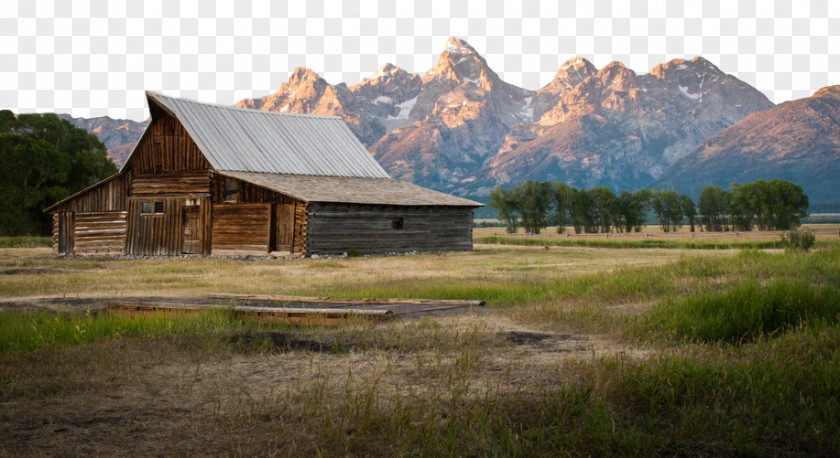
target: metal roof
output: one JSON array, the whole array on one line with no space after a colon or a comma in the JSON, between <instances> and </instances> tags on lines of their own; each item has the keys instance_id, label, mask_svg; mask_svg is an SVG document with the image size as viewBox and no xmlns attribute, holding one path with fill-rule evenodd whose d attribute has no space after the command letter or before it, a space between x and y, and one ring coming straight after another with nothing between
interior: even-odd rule
<instances>
[{"instance_id":1,"label":"metal roof","mask_svg":"<svg viewBox=\"0 0 840 458\"><path fill-rule=\"evenodd\" d=\"M369 204L406 206L448 206L479 207L483 204L414 185L409 183L390 178L345 177L332 176L290 175L283 174L230 171L216 171L221 175L236 178L308 202Z\"/></svg>"},{"instance_id":2,"label":"metal roof","mask_svg":"<svg viewBox=\"0 0 840 458\"><path fill-rule=\"evenodd\" d=\"M215 170L222 171L238 171L317 176L390 178L387 173L370 154L349 129L341 117L290 114L237 108L202 103L146 92L149 105L156 104L177 118L185 128Z\"/></svg>"}]
</instances>

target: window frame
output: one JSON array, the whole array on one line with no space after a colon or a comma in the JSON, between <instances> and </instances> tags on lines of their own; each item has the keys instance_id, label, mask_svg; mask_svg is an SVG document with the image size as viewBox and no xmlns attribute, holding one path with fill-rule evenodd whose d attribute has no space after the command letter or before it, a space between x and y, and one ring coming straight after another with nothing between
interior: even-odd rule
<instances>
[{"instance_id":1,"label":"window frame","mask_svg":"<svg viewBox=\"0 0 840 458\"><path fill-rule=\"evenodd\" d=\"M160 216L166 214L165 207L165 201L146 201L141 203L141 207L140 212L141 216Z\"/></svg>"}]
</instances>

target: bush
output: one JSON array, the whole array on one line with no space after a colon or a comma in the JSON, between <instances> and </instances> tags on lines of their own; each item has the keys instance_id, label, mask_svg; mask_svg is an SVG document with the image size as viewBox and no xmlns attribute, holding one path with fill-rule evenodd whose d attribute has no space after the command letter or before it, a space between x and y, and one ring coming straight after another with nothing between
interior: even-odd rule
<instances>
[{"instance_id":1,"label":"bush","mask_svg":"<svg viewBox=\"0 0 840 458\"><path fill-rule=\"evenodd\" d=\"M813 231L806 229L800 230L795 228L786 233L782 234L782 241L789 251L794 251L801 250L808 252L815 243L816 239L815 234Z\"/></svg>"}]
</instances>

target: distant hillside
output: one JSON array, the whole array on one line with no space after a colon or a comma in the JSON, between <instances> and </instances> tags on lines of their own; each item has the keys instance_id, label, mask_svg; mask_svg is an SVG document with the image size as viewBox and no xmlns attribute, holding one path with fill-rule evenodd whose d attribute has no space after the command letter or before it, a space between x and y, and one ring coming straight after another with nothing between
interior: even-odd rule
<instances>
[{"instance_id":1,"label":"distant hillside","mask_svg":"<svg viewBox=\"0 0 840 458\"><path fill-rule=\"evenodd\" d=\"M146 128L148 121L138 122L129 120L113 119L109 117L83 118L74 118L66 114L60 114L59 117L67 120L76 127L82 128L97 136L108 149L108 157L113 160L117 167L121 167Z\"/></svg>"},{"instance_id":2,"label":"distant hillside","mask_svg":"<svg viewBox=\"0 0 840 458\"><path fill-rule=\"evenodd\" d=\"M732 182L745 183L762 178L767 179L778 178L799 184L809 196L813 211L840 210L840 86L829 86L818 91L811 97L786 103L766 111L754 113L735 125L705 140L687 155L672 165L656 183L659 187L673 188L696 196L704 184L716 184L726 187Z\"/></svg>"}]
</instances>

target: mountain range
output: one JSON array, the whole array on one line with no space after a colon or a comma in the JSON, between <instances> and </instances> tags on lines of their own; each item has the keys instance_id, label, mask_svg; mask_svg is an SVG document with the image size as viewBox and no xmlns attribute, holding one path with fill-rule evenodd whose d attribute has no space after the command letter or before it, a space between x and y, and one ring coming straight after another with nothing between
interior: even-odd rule
<instances>
[{"instance_id":1,"label":"mountain range","mask_svg":"<svg viewBox=\"0 0 840 458\"><path fill-rule=\"evenodd\" d=\"M809 98L776 106L757 90L701 57L671 60L640 76L617 61L600 69L578 56L561 65L552 81L534 92L504 82L466 41L450 37L435 66L421 76L387 63L357 85L330 84L309 68L297 68L273 95L237 102L238 107L282 112L339 115L393 177L438 190L483 200L496 185L514 186L525 180L560 180L577 187L607 186L615 190L632 190L653 185L677 188L696 196L703 184L752 181L752 177L789 179L814 193L812 203L832 198L823 191L837 181L839 127L833 105L838 88L826 88ZM146 125L129 121L77 120L73 123L101 136L117 162L125 156Z\"/></svg>"}]
</instances>

